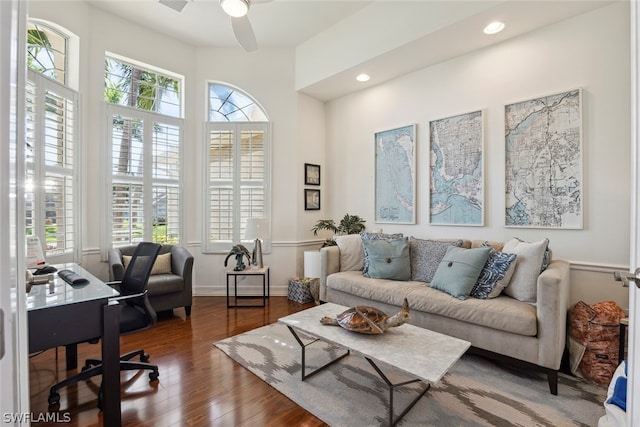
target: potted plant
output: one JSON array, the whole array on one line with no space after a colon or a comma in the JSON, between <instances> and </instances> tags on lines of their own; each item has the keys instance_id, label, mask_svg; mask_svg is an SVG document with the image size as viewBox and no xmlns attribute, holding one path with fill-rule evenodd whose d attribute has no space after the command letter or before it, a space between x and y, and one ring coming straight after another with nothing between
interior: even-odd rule
<instances>
[{"instance_id":1,"label":"potted plant","mask_svg":"<svg viewBox=\"0 0 640 427\"><path fill-rule=\"evenodd\" d=\"M315 225L311 230L316 237L319 230L328 230L339 235L356 234L365 230L365 222L367 221L356 215L345 214L345 216L340 221L338 225L336 225L335 220L327 219L318 220ZM329 246L337 244L332 238L328 238L322 246Z\"/></svg>"}]
</instances>

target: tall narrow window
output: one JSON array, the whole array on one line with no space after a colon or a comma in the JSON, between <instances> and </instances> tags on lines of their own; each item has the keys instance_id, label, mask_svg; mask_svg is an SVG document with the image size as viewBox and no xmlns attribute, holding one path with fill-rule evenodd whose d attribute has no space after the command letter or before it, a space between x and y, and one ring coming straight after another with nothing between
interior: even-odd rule
<instances>
[{"instance_id":1,"label":"tall narrow window","mask_svg":"<svg viewBox=\"0 0 640 427\"><path fill-rule=\"evenodd\" d=\"M206 229L205 252L221 252L228 251L232 244L243 241L247 219L252 218L263 218L270 219L270 193L269 189L270 173L270 127L265 113L248 95L229 86L217 84L209 84L209 121L206 127L206 150L208 186L207 195L208 202L205 206ZM263 245L264 250L269 251L271 242L267 240Z\"/></svg>"},{"instance_id":2,"label":"tall narrow window","mask_svg":"<svg viewBox=\"0 0 640 427\"><path fill-rule=\"evenodd\" d=\"M40 237L48 262L70 262L79 260L80 244L79 210L80 202L78 187L80 169L79 160L79 118L78 93L66 86L66 55L67 38L62 32L41 22L29 22L27 30L27 66L29 70L25 89L26 123L26 185L25 192L26 234Z\"/></svg>"},{"instance_id":3,"label":"tall narrow window","mask_svg":"<svg viewBox=\"0 0 640 427\"><path fill-rule=\"evenodd\" d=\"M110 162L109 177L110 187L108 203L110 216L108 233L111 246L121 246L145 240L161 243L180 243L182 232L181 182L182 130L185 122L180 118L182 109L181 94L182 78L125 61L119 58L106 57L105 66L105 99L108 104L108 146Z\"/></svg>"}]
</instances>

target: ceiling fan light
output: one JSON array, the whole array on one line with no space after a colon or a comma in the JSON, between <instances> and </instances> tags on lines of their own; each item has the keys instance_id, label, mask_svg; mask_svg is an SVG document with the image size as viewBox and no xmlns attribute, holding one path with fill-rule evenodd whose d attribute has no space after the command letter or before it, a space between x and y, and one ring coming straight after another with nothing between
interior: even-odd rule
<instances>
[{"instance_id":1,"label":"ceiling fan light","mask_svg":"<svg viewBox=\"0 0 640 427\"><path fill-rule=\"evenodd\" d=\"M249 5L247 0L220 0L222 8L225 12L232 17L241 17L246 15L248 11Z\"/></svg>"}]
</instances>

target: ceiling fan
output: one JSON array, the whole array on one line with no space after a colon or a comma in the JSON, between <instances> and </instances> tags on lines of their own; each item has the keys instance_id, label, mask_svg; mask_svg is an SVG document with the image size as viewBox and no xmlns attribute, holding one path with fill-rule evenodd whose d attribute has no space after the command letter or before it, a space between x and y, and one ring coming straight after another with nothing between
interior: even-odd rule
<instances>
[{"instance_id":1,"label":"ceiling fan","mask_svg":"<svg viewBox=\"0 0 640 427\"><path fill-rule=\"evenodd\" d=\"M265 3L273 0L220 0L221 6L224 12L228 14L231 18L232 28L236 39L246 52L250 52L257 49L257 42L250 22L247 16L248 11L251 4Z\"/></svg>"},{"instance_id":2,"label":"ceiling fan","mask_svg":"<svg viewBox=\"0 0 640 427\"><path fill-rule=\"evenodd\" d=\"M231 17L232 29L237 41L246 52L250 52L257 49L257 42L250 22L247 15L251 4L265 3L273 0L219 0L223 11ZM159 0L160 3L173 9L179 12L186 6L189 0Z\"/></svg>"}]
</instances>

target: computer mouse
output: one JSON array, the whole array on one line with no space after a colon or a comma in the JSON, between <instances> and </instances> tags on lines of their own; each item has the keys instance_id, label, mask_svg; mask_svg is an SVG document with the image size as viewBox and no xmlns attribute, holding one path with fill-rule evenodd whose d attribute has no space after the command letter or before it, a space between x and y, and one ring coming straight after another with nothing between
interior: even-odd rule
<instances>
[{"instance_id":1,"label":"computer mouse","mask_svg":"<svg viewBox=\"0 0 640 427\"><path fill-rule=\"evenodd\" d=\"M33 274L36 275L41 275L46 274L53 273L57 271L57 268L56 268L52 266L45 266L35 270Z\"/></svg>"}]
</instances>

